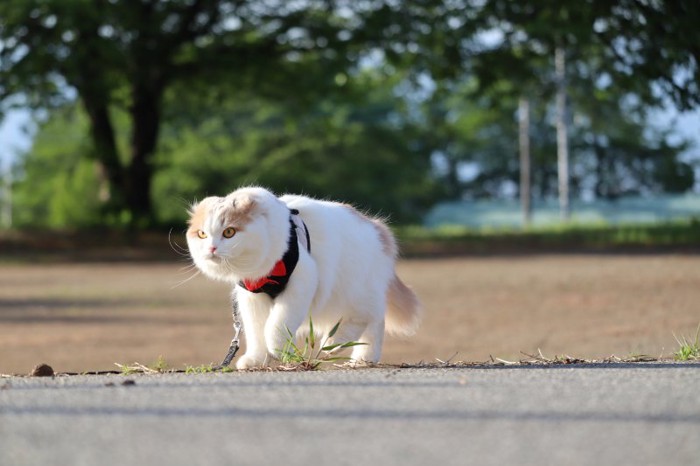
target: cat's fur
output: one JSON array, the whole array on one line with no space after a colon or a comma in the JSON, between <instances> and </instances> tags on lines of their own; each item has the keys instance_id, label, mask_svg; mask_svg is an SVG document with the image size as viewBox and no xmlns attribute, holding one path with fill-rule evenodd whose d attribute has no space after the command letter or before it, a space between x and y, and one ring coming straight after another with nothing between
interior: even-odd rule
<instances>
[{"instance_id":1,"label":"cat's fur","mask_svg":"<svg viewBox=\"0 0 700 466\"><path fill-rule=\"evenodd\" d=\"M235 365L240 369L263 365L270 356L277 357L288 337L287 329L302 334L308 331L309 312L313 320L315 333L326 334L342 317L342 323L333 340L337 342L359 341L367 344L353 347L351 357L353 361L377 362L380 358L385 327L388 332L409 335L415 332L420 322L420 306L415 294L397 277L395 270L397 245L391 232L381 220L365 216L347 204L323 201L295 195L285 195L279 198L263 188L248 187L239 189L224 197L208 197L192 207L187 238L190 253L197 266L206 276L231 283L241 313L247 350ZM287 250L290 233L290 209L296 209L307 228L311 238L311 253L300 245L298 262L285 290L274 299L263 293L254 294L237 284L244 279L252 280L267 276ZM228 240L222 235L227 226L235 228L236 234ZM207 236L203 239L198 236L200 231Z\"/></svg>"}]
</instances>

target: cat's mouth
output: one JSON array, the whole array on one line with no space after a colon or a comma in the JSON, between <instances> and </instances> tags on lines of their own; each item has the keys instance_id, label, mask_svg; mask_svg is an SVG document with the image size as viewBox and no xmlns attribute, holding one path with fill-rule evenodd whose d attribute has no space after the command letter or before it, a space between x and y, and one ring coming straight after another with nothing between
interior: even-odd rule
<instances>
[{"instance_id":1,"label":"cat's mouth","mask_svg":"<svg viewBox=\"0 0 700 466\"><path fill-rule=\"evenodd\" d=\"M221 263L222 259L221 257L215 254L207 254L205 257L206 260L216 263Z\"/></svg>"}]
</instances>

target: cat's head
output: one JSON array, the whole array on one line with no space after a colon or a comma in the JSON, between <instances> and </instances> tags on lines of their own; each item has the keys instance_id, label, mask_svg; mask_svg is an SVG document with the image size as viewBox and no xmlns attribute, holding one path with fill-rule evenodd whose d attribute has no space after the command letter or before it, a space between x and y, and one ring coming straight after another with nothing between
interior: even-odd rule
<instances>
[{"instance_id":1,"label":"cat's head","mask_svg":"<svg viewBox=\"0 0 700 466\"><path fill-rule=\"evenodd\" d=\"M195 204L190 211L189 227L187 231L187 241L191 257L199 269L211 278L235 283L243 279L255 279L266 275L286 251L289 232L289 209L270 192L261 188L242 188L224 197L209 197Z\"/></svg>"}]
</instances>

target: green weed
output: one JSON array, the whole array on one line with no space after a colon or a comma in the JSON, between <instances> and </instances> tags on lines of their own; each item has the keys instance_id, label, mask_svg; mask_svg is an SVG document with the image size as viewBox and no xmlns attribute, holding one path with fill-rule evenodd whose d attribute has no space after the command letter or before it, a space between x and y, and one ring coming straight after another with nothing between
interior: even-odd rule
<instances>
[{"instance_id":1,"label":"green weed","mask_svg":"<svg viewBox=\"0 0 700 466\"><path fill-rule=\"evenodd\" d=\"M329 339L334 337L341 325L342 319L337 322L325 338L320 343L316 341L316 337L311 316L309 316L309 334L305 337L303 345L298 345L295 336L288 327L286 330L288 335L286 343L280 352L280 359L283 365L280 369L289 370L316 370L323 364L349 360L350 357L334 356L333 353L340 350L360 345L366 345L366 343L352 341L348 342L328 344Z\"/></svg>"},{"instance_id":2,"label":"green weed","mask_svg":"<svg viewBox=\"0 0 700 466\"><path fill-rule=\"evenodd\" d=\"M132 365L115 363L116 366L120 369L121 373L121 375L127 376L128 375L133 375L131 374L142 372L141 370L137 368Z\"/></svg>"},{"instance_id":3,"label":"green weed","mask_svg":"<svg viewBox=\"0 0 700 466\"><path fill-rule=\"evenodd\" d=\"M161 373L165 372L169 370L169 367L167 363L162 355L160 355L156 361L152 364L149 367L154 370Z\"/></svg>"},{"instance_id":4,"label":"green weed","mask_svg":"<svg viewBox=\"0 0 700 466\"><path fill-rule=\"evenodd\" d=\"M677 351L673 353L674 359L681 361L700 360L700 325L699 323L694 340L690 340L684 336L679 337L674 336L679 345L679 347Z\"/></svg>"}]
</instances>

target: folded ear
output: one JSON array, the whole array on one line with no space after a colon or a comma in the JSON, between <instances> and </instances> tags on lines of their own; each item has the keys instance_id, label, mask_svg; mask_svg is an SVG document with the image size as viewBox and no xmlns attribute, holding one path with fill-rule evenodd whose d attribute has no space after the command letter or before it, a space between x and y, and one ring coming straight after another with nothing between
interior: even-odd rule
<instances>
[{"instance_id":1,"label":"folded ear","mask_svg":"<svg viewBox=\"0 0 700 466\"><path fill-rule=\"evenodd\" d=\"M258 203L254 197L248 194L233 194L227 198L226 207L224 208L223 215L226 225L231 225L240 229L252 221L258 209Z\"/></svg>"}]
</instances>

